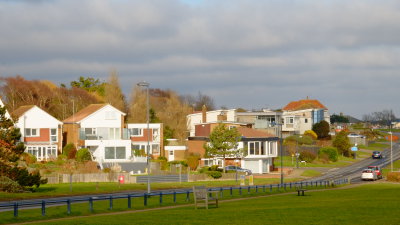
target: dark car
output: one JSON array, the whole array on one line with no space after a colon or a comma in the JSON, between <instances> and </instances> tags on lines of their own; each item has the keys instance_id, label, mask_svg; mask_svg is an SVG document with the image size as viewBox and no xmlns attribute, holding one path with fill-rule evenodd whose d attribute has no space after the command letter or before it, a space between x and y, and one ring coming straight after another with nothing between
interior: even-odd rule
<instances>
[{"instance_id":1,"label":"dark car","mask_svg":"<svg viewBox=\"0 0 400 225\"><path fill-rule=\"evenodd\" d=\"M373 159L377 159L377 158L381 159L382 157L382 155L380 151L373 151L372 156Z\"/></svg>"},{"instance_id":2,"label":"dark car","mask_svg":"<svg viewBox=\"0 0 400 225\"><path fill-rule=\"evenodd\" d=\"M230 165L225 167L225 171L232 171L243 172L247 175L251 175L252 173L252 171L248 169L246 169L236 166Z\"/></svg>"},{"instance_id":3,"label":"dark car","mask_svg":"<svg viewBox=\"0 0 400 225\"><path fill-rule=\"evenodd\" d=\"M377 175L378 179L382 179L383 178L382 173L382 172L379 166L368 166L368 169L371 169L375 171Z\"/></svg>"}]
</instances>

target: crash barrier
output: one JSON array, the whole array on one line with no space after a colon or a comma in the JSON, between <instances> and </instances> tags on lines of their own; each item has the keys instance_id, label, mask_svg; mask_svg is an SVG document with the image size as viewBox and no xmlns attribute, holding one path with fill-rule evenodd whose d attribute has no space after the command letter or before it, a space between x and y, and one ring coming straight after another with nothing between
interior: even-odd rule
<instances>
[{"instance_id":1,"label":"crash barrier","mask_svg":"<svg viewBox=\"0 0 400 225\"><path fill-rule=\"evenodd\" d=\"M109 210L113 210L113 201L117 199L127 199L127 208L132 208L132 200L135 198L143 198L143 206L147 206L149 197L158 197L160 206L163 204L163 196L172 195L173 203L177 203L177 195L185 195L185 201L190 203L190 194L194 191L191 189L180 189L178 190L165 190L157 192L145 193L139 193L107 195L102 195L86 197L73 197L60 199L38 200L30 200L18 201L0 204L0 210L5 211L13 210L14 214L14 217L18 217L19 210L25 208L40 207L42 216L46 216L46 208L52 206L65 204L67 209L67 214L71 214L71 205L74 203L78 203L87 202L90 212L93 212L93 202L98 201L109 201ZM274 190L281 191L294 190L298 187L302 188L315 187L325 188L337 185L347 184L349 181L348 178L337 180L307 181L278 184L263 185L241 186L224 187L208 188L209 191L220 191L220 198L223 198L224 191L228 191L230 196L233 196L234 190L238 190L239 195L250 194L252 191L256 193L262 192L266 193Z\"/></svg>"}]
</instances>

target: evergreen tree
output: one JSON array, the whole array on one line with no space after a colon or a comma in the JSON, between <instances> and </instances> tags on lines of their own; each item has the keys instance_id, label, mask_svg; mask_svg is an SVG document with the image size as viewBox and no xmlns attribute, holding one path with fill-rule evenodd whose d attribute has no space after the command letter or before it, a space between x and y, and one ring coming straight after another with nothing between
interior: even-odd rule
<instances>
[{"instance_id":1,"label":"evergreen tree","mask_svg":"<svg viewBox=\"0 0 400 225\"><path fill-rule=\"evenodd\" d=\"M14 127L14 122L10 119L5 116L6 111L5 107L0 107L0 176L4 176L9 178L19 183L23 187L36 185L38 188L40 184L47 183L47 180L41 180L39 173L29 173L26 168L19 167L17 162L24 151L25 147L23 143L19 142L21 135L19 129Z\"/></svg>"},{"instance_id":2,"label":"evergreen tree","mask_svg":"<svg viewBox=\"0 0 400 225\"><path fill-rule=\"evenodd\" d=\"M327 138L329 137L329 133L330 129L329 123L324 120L320 121L320 122L313 125L312 130L317 134L318 138L318 139L322 139Z\"/></svg>"},{"instance_id":3,"label":"evergreen tree","mask_svg":"<svg viewBox=\"0 0 400 225\"><path fill-rule=\"evenodd\" d=\"M206 151L206 156L213 157L222 157L224 166L223 169L225 173L225 158L228 156L236 156L240 152L237 148L239 142L241 138L241 134L239 132L236 128L230 128L232 129L227 128L224 124L220 123L217 127L214 128L209 137L210 141L203 146Z\"/></svg>"}]
</instances>

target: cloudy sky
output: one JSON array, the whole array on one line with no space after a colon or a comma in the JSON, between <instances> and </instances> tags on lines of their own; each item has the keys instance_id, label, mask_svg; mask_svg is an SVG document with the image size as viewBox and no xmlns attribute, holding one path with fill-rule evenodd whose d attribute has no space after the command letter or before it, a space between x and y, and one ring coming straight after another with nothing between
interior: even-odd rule
<instances>
[{"instance_id":1,"label":"cloudy sky","mask_svg":"<svg viewBox=\"0 0 400 225\"><path fill-rule=\"evenodd\" d=\"M81 76L89 76L105 80L112 69L117 69L124 93L128 96L134 84L143 80L150 82L152 88L175 89L178 93L196 95L199 91L214 98L216 105L232 108L242 107L248 109L281 108L291 101L307 98L318 99L334 113L343 112L360 118L365 114L386 109L393 109L396 115L400 117L400 107L398 95L400 83L400 1L352 0L264 0L47 0L26 1L20 0L2 0L0 4L0 76L14 76L18 74L28 79L50 80L58 84L67 84Z\"/></svg>"}]
</instances>

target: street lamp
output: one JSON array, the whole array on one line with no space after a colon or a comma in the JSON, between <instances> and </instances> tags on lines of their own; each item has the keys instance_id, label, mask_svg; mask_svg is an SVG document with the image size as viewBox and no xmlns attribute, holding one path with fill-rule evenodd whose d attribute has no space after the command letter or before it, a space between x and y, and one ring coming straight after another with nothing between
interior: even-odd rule
<instances>
[{"instance_id":1,"label":"street lamp","mask_svg":"<svg viewBox=\"0 0 400 225\"><path fill-rule=\"evenodd\" d=\"M147 157L147 193L149 193L151 192L150 187L150 148L150 138L149 119L149 85L151 85L147 82L144 81L137 83L137 86L144 87L146 87L146 107L147 133L147 147L146 151Z\"/></svg>"}]
</instances>

